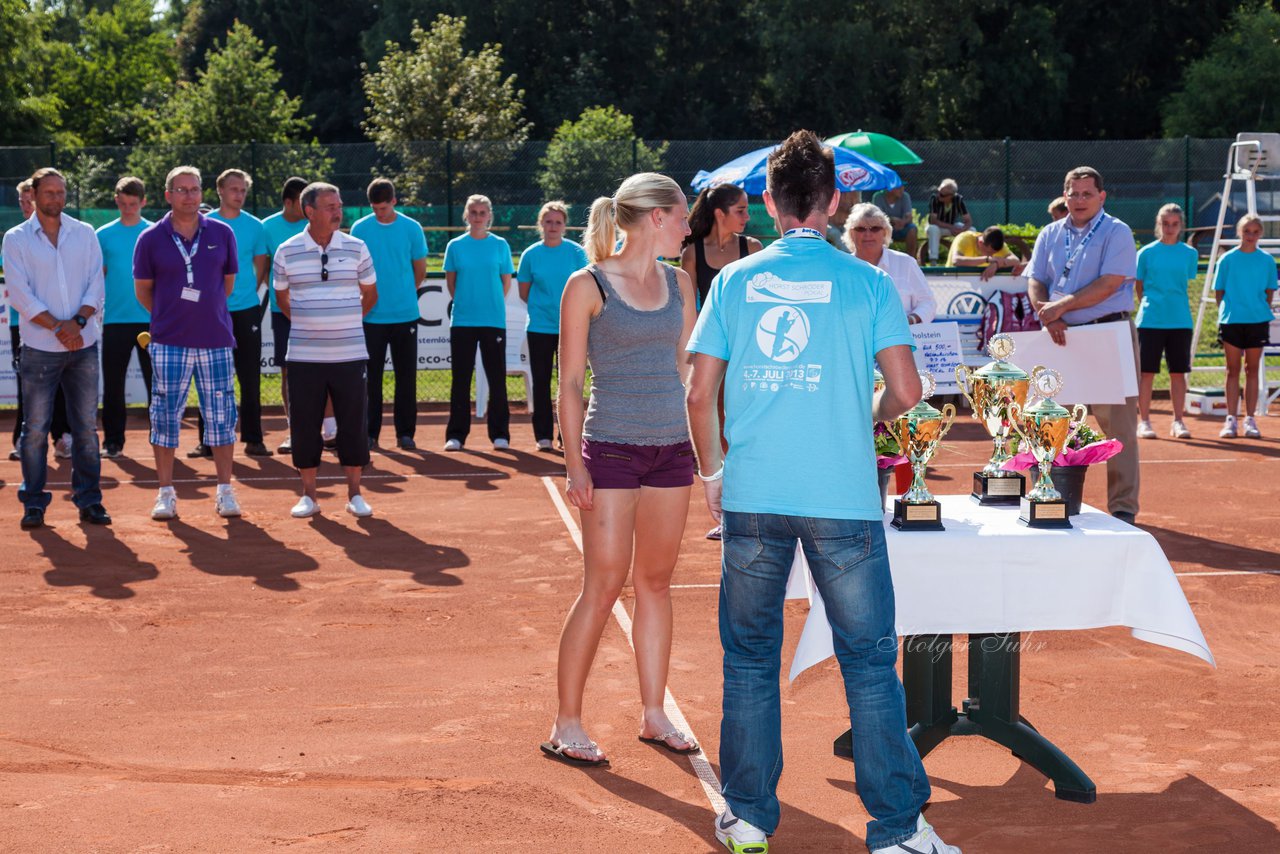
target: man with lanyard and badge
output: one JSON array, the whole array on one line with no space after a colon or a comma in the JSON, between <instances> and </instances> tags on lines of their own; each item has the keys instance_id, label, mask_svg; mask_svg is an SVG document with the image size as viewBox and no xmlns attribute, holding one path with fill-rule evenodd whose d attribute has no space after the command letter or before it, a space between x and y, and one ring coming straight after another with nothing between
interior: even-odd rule
<instances>
[{"instance_id":1,"label":"man with lanyard and badge","mask_svg":"<svg viewBox=\"0 0 1280 854\"><path fill-rule=\"evenodd\" d=\"M150 440L154 451L159 489L151 518L165 521L177 517L177 503L172 481L174 459L191 382L195 376L201 414L205 423L205 443L211 448L217 475L216 511L221 517L238 517L241 511L231 485L232 462L237 414L234 392L233 332L228 303L238 272L236 241L230 226L199 214L202 193L200 172L192 166L178 166L166 176L165 195L172 211L140 235L134 254L135 288L139 302L151 312L151 353L153 369Z\"/></svg>"},{"instance_id":2,"label":"man with lanyard and badge","mask_svg":"<svg viewBox=\"0 0 1280 854\"><path fill-rule=\"evenodd\" d=\"M829 219L839 205L833 154L812 131L797 131L769 155L765 204L783 238L717 274L687 347L694 359L687 395L690 428L711 517L722 523L722 570L718 605L724 681L720 753L725 809L715 820L715 838L735 854L766 854L781 813L776 788L783 765L779 677L786 589L797 543L804 549L815 582L825 602L852 720L857 792L870 816L866 841L871 854L960 854L937 838L921 811L932 791L918 752L908 735L903 687L896 674L897 646L892 580L874 459L873 422L895 418L921 399L921 383L912 357L912 338L896 287L886 273L829 245L824 238ZM722 382L728 452L723 461L716 400ZM873 368L878 362L886 388L873 392Z\"/></svg>"},{"instance_id":3,"label":"man with lanyard and badge","mask_svg":"<svg viewBox=\"0 0 1280 854\"><path fill-rule=\"evenodd\" d=\"M1134 305L1133 285L1137 270L1137 251L1130 226L1102 210L1106 199L1102 176L1092 167L1077 167L1066 174L1064 188L1069 215L1046 226L1037 238L1027 273L1031 303L1055 344L1066 346L1069 327L1122 321L1128 324L1134 355L1134 365L1118 365L1116 369L1138 371L1136 330L1131 317ZM1139 463L1137 441L1137 396L1118 404L1094 404L1091 409L1105 435L1120 441L1124 449L1107 462L1108 510L1114 517L1133 524L1139 510Z\"/></svg>"}]
</instances>

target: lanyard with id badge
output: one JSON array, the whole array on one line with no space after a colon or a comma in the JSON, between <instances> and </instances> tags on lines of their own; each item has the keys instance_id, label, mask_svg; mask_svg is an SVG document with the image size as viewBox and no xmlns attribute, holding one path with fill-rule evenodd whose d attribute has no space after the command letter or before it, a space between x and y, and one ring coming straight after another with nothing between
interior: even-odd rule
<instances>
[{"instance_id":1,"label":"lanyard with id badge","mask_svg":"<svg viewBox=\"0 0 1280 854\"><path fill-rule=\"evenodd\" d=\"M1069 228L1063 228L1064 238L1064 248L1067 256L1062 272L1053 289L1054 294L1067 294L1067 280L1072 270L1082 254L1084 249L1092 239L1104 220L1100 214L1095 223L1084 236L1072 251Z\"/></svg>"},{"instance_id":2,"label":"lanyard with id badge","mask_svg":"<svg viewBox=\"0 0 1280 854\"><path fill-rule=\"evenodd\" d=\"M181 292L181 298L185 300L198 303L200 299L200 291L195 286L194 277L193 260L198 253L200 241L204 230L202 226L197 232L194 239L192 251L188 252L179 235L175 232L171 234L172 238L182 257L185 265L186 283Z\"/></svg>"}]
</instances>

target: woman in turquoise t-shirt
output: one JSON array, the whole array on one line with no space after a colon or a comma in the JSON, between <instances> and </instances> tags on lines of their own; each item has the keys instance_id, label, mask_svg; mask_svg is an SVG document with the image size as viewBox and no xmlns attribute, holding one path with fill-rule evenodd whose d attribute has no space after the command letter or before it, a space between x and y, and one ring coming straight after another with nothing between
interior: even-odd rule
<instances>
[{"instance_id":1,"label":"woman in turquoise t-shirt","mask_svg":"<svg viewBox=\"0 0 1280 854\"><path fill-rule=\"evenodd\" d=\"M449 417L444 451L462 451L470 429L471 382L474 374L477 345L489 387L487 419L488 435L496 451L509 448L509 411L506 390L506 318L505 299L514 271L508 241L489 232L493 217L491 201L483 195L472 195L466 202L465 210L468 232L447 243L443 266L448 290L452 299L450 348L452 374Z\"/></svg>"},{"instance_id":2,"label":"woman in turquoise t-shirt","mask_svg":"<svg viewBox=\"0 0 1280 854\"><path fill-rule=\"evenodd\" d=\"M1158 211L1156 223L1158 240L1142 248L1138 254L1135 294L1140 304L1136 324L1139 343L1140 378L1138 438L1151 439L1157 436L1150 422L1150 409L1154 377L1160 370L1162 360L1167 361L1170 377L1170 391L1173 413L1171 436L1187 440L1191 435L1183 420L1187 384L1186 378L1191 366L1191 348L1193 328L1187 285L1198 273L1198 254L1194 248L1179 240L1184 221L1182 208L1175 204L1166 204Z\"/></svg>"},{"instance_id":3,"label":"woman in turquoise t-shirt","mask_svg":"<svg viewBox=\"0 0 1280 854\"><path fill-rule=\"evenodd\" d=\"M568 208L563 201L549 201L542 206L538 216L538 228L542 239L527 248L521 255L516 278L521 299L529 306L526 332L532 383L531 418L538 451L552 451L554 421L551 394L551 380L559 339L559 316L561 299L568 277L588 264L586 252L580 244L564 238L568 217Z\"/></svg>"},{"instance_id":4,"label":"woman in turquoise t-shirt","mask_svg":"<svg viewBox=\"0 0 1280 854\"><path fill-rule=\"evenodd\" d=\"M1239 400L1239 378L1242 361L1245 368L1245 414L1243 430L1246 438L1262 437L1253 416L1257 407L1262 349L1268 343L1270 325L1273 319L1271 301L1277 286L1277 262L1271 255L1258 249L1258 242L1263 232L1262 220L1250 212L1235 223L1241 246L1225 254L1220 261L1214 282L1215 296L1219 306L1219 328L1227 363L1226 395L1227 413L1220 438L1236 438L1236 412Z\"/></svg>"}]
</instances>

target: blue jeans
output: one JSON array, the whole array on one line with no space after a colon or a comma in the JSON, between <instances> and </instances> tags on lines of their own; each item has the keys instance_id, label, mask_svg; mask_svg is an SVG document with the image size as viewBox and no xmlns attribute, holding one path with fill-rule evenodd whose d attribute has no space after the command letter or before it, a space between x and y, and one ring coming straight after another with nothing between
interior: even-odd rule
<instances>
[{"instance_id":1,"label":"blue jeans","mask_svg":"<svg viewBox=\"0 0 1280 854\"><path fill-rule=\"evenodd\" d=\"M724 796L735 815L772 834L781 814L775 789L783 767L779 681L785 587L799 541L826 606L850 711L857 792L871 817L865 837L869 850L894 845L914 835L917 817L930 795L930 786L917 750L907 734L904 691L894 669L897 656L894 598L884 531L880 522L728 512L723 513L722 572L719 607L719 627L724 653L724 684L720 755Z\"/></svg>"},{"instance_id":2,"label":"blue jeans","mask_svg":"<svg viewBox=\"0 0 1280 854\"><path fill-rule=\"evenodd\" d=\"M23 345L19 368L24 405L21 451L22 485L17 495L24 507L47 508L52 496L45 488L47 476L48 435L53 417L54 399L60 385L65 396L72 443L72 483L74 503L82 509L101 502L99 442L96 430L99 378L98 348L96 344L73 352L47 352Z\"/></svg>"}]
</instances>

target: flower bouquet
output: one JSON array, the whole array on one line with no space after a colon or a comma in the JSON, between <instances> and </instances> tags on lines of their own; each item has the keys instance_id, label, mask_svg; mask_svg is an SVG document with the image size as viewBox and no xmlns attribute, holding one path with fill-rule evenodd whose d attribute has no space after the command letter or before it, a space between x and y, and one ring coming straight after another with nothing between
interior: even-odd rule
<instances>
[{"instance_id":1,"label":"flower bouquet","mask_svg":"<svg viewBox=\"0 0 1280 854\"><path fill-rule=\"evenodd\" d=\"M883 423L876 421L874 425L873 435L878 469L888 469L900 463L906 462L907 458L902 453L898 442L893 435Z\"/></svg>"},{"instance_id":2,"label":"flower bouquet","mask_svg":"<svg viewBox=\"0 0 1280 854\"><path fill-rule=\"evenodd\" d=\"M1123 445L1119 440L1107 439L1104 435L1090 427L1087 422L1078 422L1072 421L1070 425L1069 439L1064 449L1053 462L1054 467L1085 466L1108 460L1122 450ZM1002 468L1006 470L1019 471L1031 469L1038 464L1031 452L1023 449L1023 443L1019 442L1019 452L1003 464Z\"/></svg>"}]
</instances>

